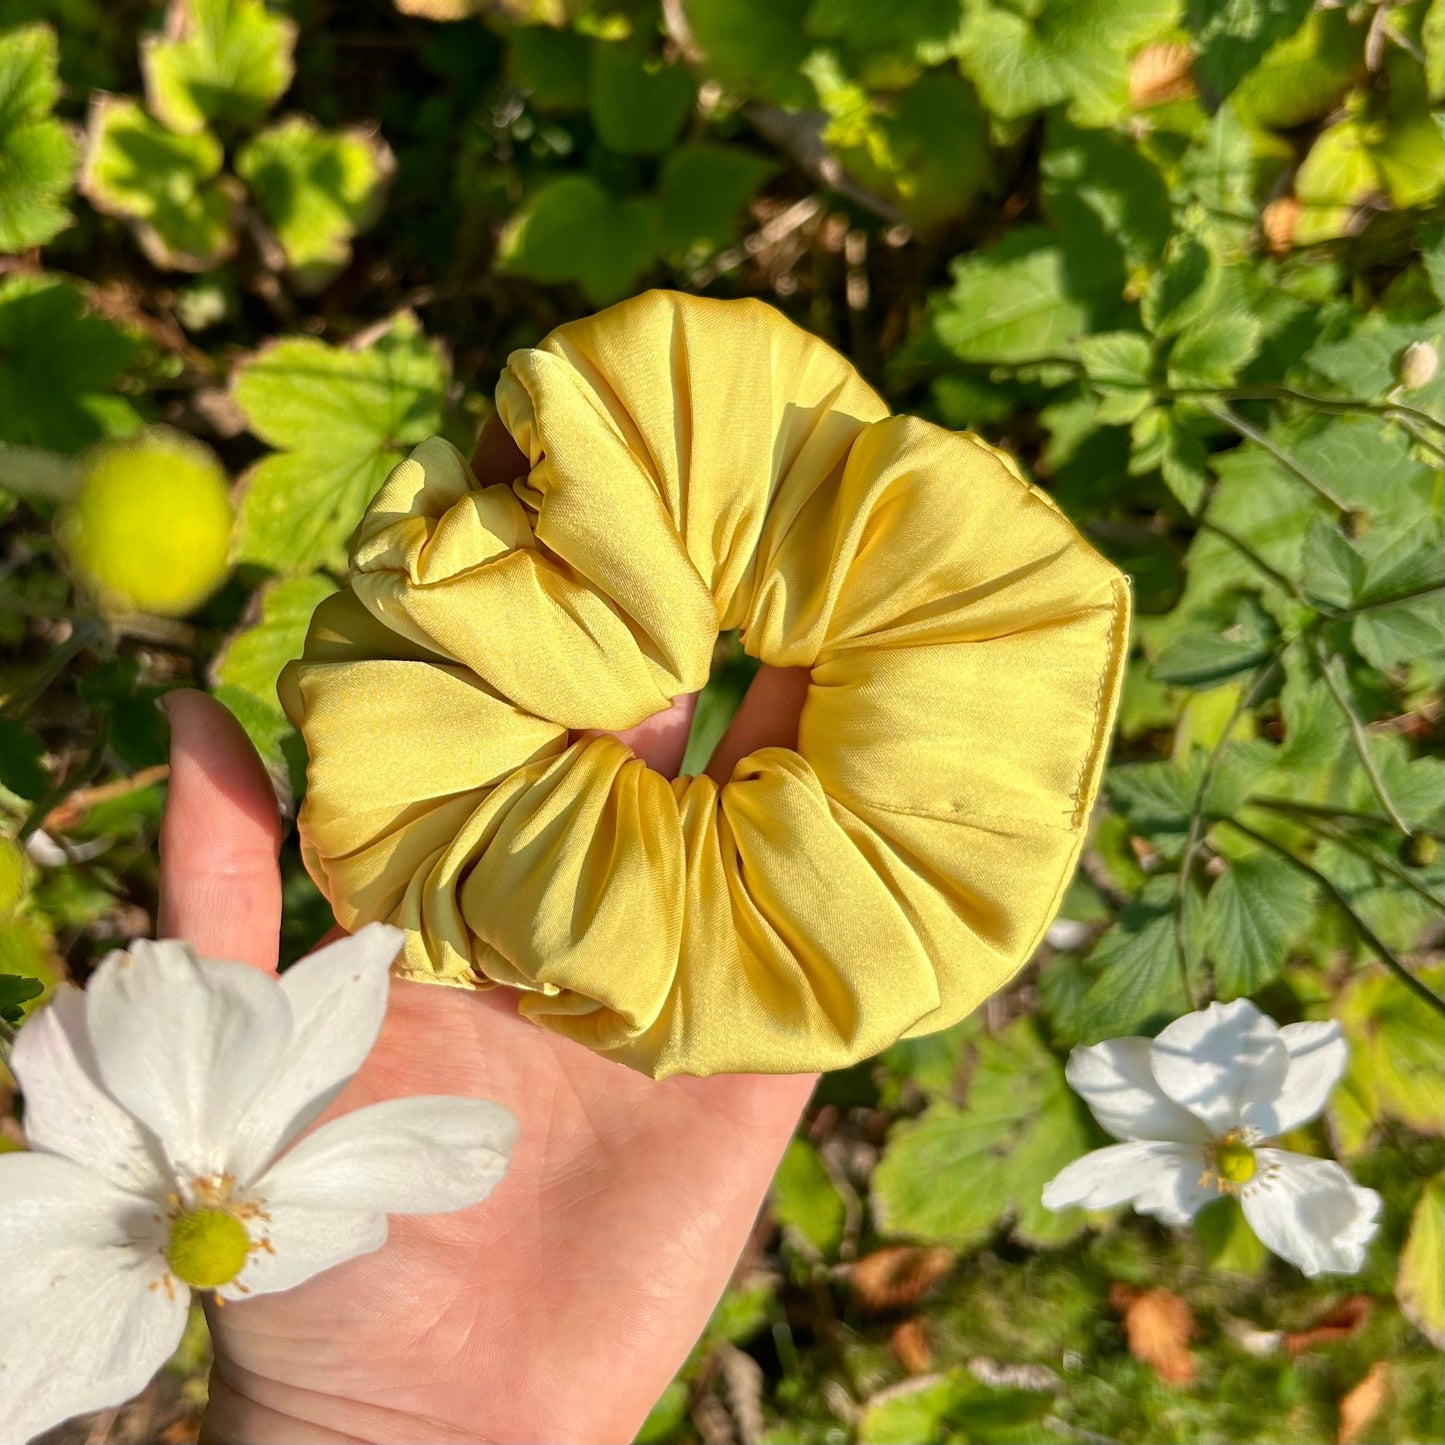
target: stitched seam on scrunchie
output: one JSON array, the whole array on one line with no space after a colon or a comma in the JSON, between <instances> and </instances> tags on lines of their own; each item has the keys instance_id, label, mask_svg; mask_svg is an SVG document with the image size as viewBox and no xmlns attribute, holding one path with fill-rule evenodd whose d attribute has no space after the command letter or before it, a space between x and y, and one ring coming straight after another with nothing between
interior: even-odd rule
<instances>
[{"instance_id":1,"label":"stitched seam on scrunchie","mask_svg":"<svg viewBox=\"0 0 1445 1445\"><path fill-rule=\"evenodd\" d=\"M1118 679L1126 657L1130 609L1129 585L1117 571L1111 579L1115 610L1104 667L1101 671L1093 705L1094 732L1074 786L1074 827L1084 822L1092 808L1093 799L1087 796L1090 775L1097 772L1112 729L1114 708L1106 699L1117 697L1118 688L1110 684Z\"/></svg>"},{"instance_id":2,"label":"stitched seam on scrunchie","mask_svg":"<svg viewBox=\"0 0 1445 1445\"><path fill-rule=\"evenodd\" d=\"M905 807L879 802L852 791L841 789L825 789L826 795L846 806L853 803L891 815L957 824L1010 824L1016 829L1045 828L1071 834L1078 827L1076 822L1053 824L1036 817L1024 817L1011 813L994 813L969 810L936 811L914 807Z\"/></svg>"}]
</instances>

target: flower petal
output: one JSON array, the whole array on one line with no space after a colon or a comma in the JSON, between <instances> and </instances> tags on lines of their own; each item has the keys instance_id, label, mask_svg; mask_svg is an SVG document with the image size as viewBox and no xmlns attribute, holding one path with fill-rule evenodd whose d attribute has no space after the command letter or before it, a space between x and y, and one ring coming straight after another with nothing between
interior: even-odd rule
<instances>
[{"instance_id":1,"label":"flower petal","mask_svg":"<svg viewBox=\"0 0 1445 1445\"><path fill-rule=\"evenodd\" d=\"M1200 1185L1201 1155L1198 1146L1176 1142L1132 1141L1096 1150L1071 1163L1043 1188L1042 1203L1053 1210L1074 1206L1099 1210L1125 1203L1168 1224L1182 1224L1215 1195Z\"/></svg>"},{"instance_id":2,"label":"flower petal","mask_svg":"<svg viewBox=\"0 0 1445 1445\"><path fill-rule=\"evenodd\" d=\"M11 1065L25 1098L25 1131L32 1149L58 1154L88 1167L117 1187L159 1199L174 1187L165 1156L154 1137L108 1094L101 1083L87 1027L84 995L71 985L61 985L49 1006L29 1019L15 1041Z\"/></svg>"},{"instance_id":3,"label":"flower petal","mask_svg":"<svg viewBox=\"0 0 1445 1445\"><path fill-rule=\"evenodd\" d=\"M281 1064L290 1036L290 1010L276 979L240 963L198 959L183 942L132 943L129 954L113 953L101 964L87 991L87 1019L102 1081L110 1093L158 1137L179 1177L208 1176L226 1172L228 1147L241 1118Z\"/></svg>"},{"instance_id":4,"label":"flower petal","mask_svg":"<svg viewBox=\"0 0 1445 1445\"><path fill-rule=\"evenodd\" d=\"M1377 1230L1382 1201L1377 1192L1359 1186L1337 1162L1273 1149L1255 1150L1259 1172L1240 1197L1245 1218L1268 1249L1299 1267L1308 1277L1324 1273L1355 1273L1361 1268L1367 1246Z\"/></svg>"},{"instance_id":5,"label":"flower petal","mask_svg":"<svg viewBox=\"0 0 1445 1445\"><path fill-rule=\"evenodd\" d=\"M1338 1023L1332 1020L1327 1022L1303 1022L1280 1027L1278 1036L1288 1052L1288 1068L1278 1096L1272 1100L1262 1100L1246 1105L1243 1121L1266 1137L1277 1136L1314 1118L1322 1111L1331 1091L1343 1073L1348 1059L1348 1047Z\"/></svg>"},{"instance_id":6,"label":"flower petal","mask_svg":"<svg viewBox=\"0 0 1445 1445\"><path fill-rule=\"evenodd\" d=\"M1197 1117L1168 1098L1155 1081L1150 1064L1150 1039L1129 1037L1109 1040L1090 1047L1077 1047L1071 1053L1065 1074L1071 1087L1085 1100L1101 1126L1117 1138L1127 1140L1166 1140L1202 1143L1209 1133Z\"/></svg>"},{"instance_id":7,"label":"flower petal","mask_svg":"<svg viewBox=\"0 0 1445 1445\"><path fill-rule=\"evenodd\" d=\"M186 1323L189 1295L183 1288L172 1299L159 1284L164 1272L150 1203L118 1191L69 1160L46 1154L15 1154L0 1159L0 1277L5 1281L5 1307L0 1312L0 1441L24 1441L73 1415L121 1403L139 1392L176 1348Z\"/></svg>"},{"instance_id":8,"label":"flower petal","mask_svg":"<svg viewBox=\"0 0 1445 1445\"><path fill-rule=\"evenodd\" d=\"M394 1213L439 1213L467 1207L486 1197L503 1177L518 1130L516 1118L500 1104L467 1097L423 1096L390 1100L352 1112L325 1125L299 1143L258 1180L255 1189L269 1211L288 1207Z\"/></svg>"},{"instance_id":9,"label":"flower petal","mask_svg":"<svg viewBox=\"0 0 1445 1445\"><path fill-rule=\"evenodd\" d=\"M315 1275L355 1257L372 1252L385 1242L389 1226L385 1213L363 1213L274 1205L267 1208L270 1218L264 1229L272 1249L255 1252L236 1281L216 1292L226 1299L238 1299L290 1289Z\"/></svg>"},{"instance_id":10,"label":"flower petal","mask_svg":"<svg viewBox=\"0 0 1445 1445\"><path fill-rule=\"evenodd\" d=\"M283 1064L254 1102L236 1133L229 1171L245 1186L264 1170L273 1158L315 1121L357 1071L374 1044L385 1014L392 964L405 941L404 931L384 924L372 924L305 957L281 975L280 986L290 1006L292 1018L291 1041Z\"/></svg>"},{"instance_id":11,"label":"flower petal","mask_svg":"<svg viewBox=\"0 0 1445 1445\"><path fill-rule=\"evenodd\" d=\"M1151 1045L1151 1064L1154 1077L1165 1094L1200 1118L1215 1135L1223 1135L1243 1124L1245 1109L1253 1102L1278 1098L1288 1070L1289 1055L1278 1037L1279 1027L1247 1000L1241 999L1225 1004L1211 1003L1207 1009L1182 1016L1162 1030Z\"/></svg>"}]
</instances>

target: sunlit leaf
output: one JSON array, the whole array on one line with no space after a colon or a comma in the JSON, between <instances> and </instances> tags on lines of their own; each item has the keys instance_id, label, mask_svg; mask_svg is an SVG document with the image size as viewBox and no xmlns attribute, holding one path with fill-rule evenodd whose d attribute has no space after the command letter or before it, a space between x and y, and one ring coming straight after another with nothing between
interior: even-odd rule
<instances>
[{"instance_id":1,"label":"sunlit leaf","mask_svg":"<svg viewBox=\"0 0 1445 1445\"><path fill-rule=\"evenodd\" d=\"M747 202L776 169L770 159L740 147L706 142L672 148L662 164L657 195L658 245L663 252L708 254L735 241Z\"/></svg>"},{"instance_id":2,"label":"sunlit leaf","mask_svg":"<svg viewBox=\"0 0 1445 1445\"><path fill-rule=\"evenodd\" d=\"M0 278L0 442L37 446L69 455L101 437L133 431L141 422L127 401L114 394L117 381L140 358L141 348L124 330L87 310L84 296L75 286L56 278L19 274Z\"/></svg>"},{"instance_id":3,"label":"sunlit leaf","mask_svg":"<svg viewBox=\"0 0 1445 1445\"><path fill-rule=\"evenodd\" d=\"M317 290L351 259L351 238L375 220L395 162L381 138L361 131L326 131L304 116L292 116L256 135L238 153L236 167L280 243L300 290Z\"/></svg>"},{"instance_id":4,"label":"sunlit leaf","mask_svg":"<svg viewBox=\"0 0 1445 1445\"><path fill-rule=\"evenodd\" d=\"M846 1214L844 1202L822 1164L814 1147L804 1139L794 1138L789 1144L772 1182L770 1197L772 1212L780 1224L793 1231L820 1254L827 1256L833 1252L842 1237Z\"/></svg>"},{"instance_id":5,"label":"sunlit leaf","mask_svg":"<svg viewBox=\"0 0 1445 1445\"><path fill-rule=\"evenodd\" d=\"M1251 995L1279 975L1288 957L1288 950L1308 924L1314 912L1313 886L1306 876L1274 854L1257 852L1231 862L1226 873L1211 887L1206 904L1206 920L1217 994L1222 999Z\"/></svg>"},{"instance_id":6,"label":"sunlit leaf","mask_svg":"<svg viewBox=\"0 0 1445 1445\"><path fill-rule=\"evenodd\" d=\"M18 252L51 240L70 220L64 201L73 183L79 147L65 126L51 115L59 93L56 33L47 25L34 24L0 34L0 252Z\"/></svg>"},{"instance_id":7,"label":"sunlit leaf","mask_svg":"<svg viewBox=\"0 0 1445 1445\"><path fill-rule=\"evenodd\" d=\"M243 478L239 556L285 573L341 563L344 546L372 495L409 446L438 431L448 374L445 358L412 317L402 313L380 337L363 347L333 347L312 338L282 338L241 363L233 379L233 395L253 433L277 450L262 458Z\"/></svg>"},{"instance_id":8,"label":"sunlit leaf","mask_svg":"<svg viewBox=\"0 0 1445 1445\"><path fill-rule=\"evenodd\" d=\"M234 251L238 186L222 172L224 155L220 143L205 130L183 136L164 127L128 98L104 96L93 104L89 126L89 146L82 176L82 188L96 208L131 222L143 250L155 265L166 269L205 270L218 265Z\"/></svg>"},{"instance_id":9,"label":"sunlit leaf","mask_svg":"<svg viewBox=\"0 0 1445 1445\"><path fill-rule=\"evenodd\" d=\"M210 123L220 127L248 128L257 125L290 84L294 66L295 22L268 9L263 0L170 0L163 34L143 41L141 53L148 105L154 115L176 132L199 133Z\"/></svg>"},{"instance_id":10,"label":"sunlit leaf","mask_svg":"<svg viewBox=\"0 0 1445 1445\"><path fill-rule=\"evenodd\" d=\"M575 282L592 302L601 305L616 299L632 288L640 274L652 264L658 249L658 218L654 203L636 198L617 200L588 174L574 173L551 180L534 193L511 218L500 239L498 257L502 268L544 283Z\"/></svg>"},{"instance_id":11,"label":"sunlit leaf","mask_svg":"<svg viewBox=\"0 0 1445 1445\"><path fill-rule=\"evenodd\" d=\"M990 111L1010 119L1056 104L1068 103L1071 118L1081 124L1100 124L1120 113L1127 103L1129 60L1143 43L1162 34L1178 14L1177 0L1140 0L1124 7L1109 0L1042 0L1023 12L993 2L973 7L959 41L960 65L977 87Z\"/></svg>"},{"instance_id":12,"label":"sunlit leaf","mask_svg":"<svg viewBox=\"0 0 1445 1445\"><path fill-rule=\"evenodd\" d=\"M1414 1325L1439 1348L1445 1348L1445 1175L1436 1174L1425 1186L1412 1215L1408 1235L1401 1254L1395 1290L1401 1309Z\"/></svg>"}]
</instances>

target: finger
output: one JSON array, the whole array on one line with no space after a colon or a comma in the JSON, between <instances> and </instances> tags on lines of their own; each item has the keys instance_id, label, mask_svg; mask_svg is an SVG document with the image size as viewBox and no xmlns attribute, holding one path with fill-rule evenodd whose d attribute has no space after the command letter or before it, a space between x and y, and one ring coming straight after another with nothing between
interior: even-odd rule
<instances>
[{"instance_id":1,"label":"finger","mask_svg":"<svg viewBox=\"0 0 1445 1445\"><path fill-rule=\"evenodd\" d=\"M160 835L161 875L158 935L186 939L203 956L236 959L270 972L277 967L282 891L278 863L281 827L275 796L264 767L236 719L213 698L194 690L167 692L162 702L171 724L170 781Z\"/></svg>"},{"instance_id":2,"label":"finger","mask_svg":"<svg viewBox=\"0 0 1445 1445\"><path fill-rule=\"evenodd\" d=\"M602 730L579 730L571 735L573 740L580 737L605 736L615 737L630 747L637 756L651 768L669 779L677 776L684 756L697 700L697 694L688 694L675 699L669 708L650 717L632 728L614 732Z\"/></svg>"},{"instance_id":3,"label":"finger","mask_svg":"<svg viewBox=\"0 0 1445 1445\"><path fill-rule=\"evenodd\" d=\"M774 668L766 665L759 668L726 732L715 748L705 772L721 787L728 782L737 763L750 753L769 746L796 748L798 723L810 681L810 671L805 668Z\"/></svg>"}]
</instances>

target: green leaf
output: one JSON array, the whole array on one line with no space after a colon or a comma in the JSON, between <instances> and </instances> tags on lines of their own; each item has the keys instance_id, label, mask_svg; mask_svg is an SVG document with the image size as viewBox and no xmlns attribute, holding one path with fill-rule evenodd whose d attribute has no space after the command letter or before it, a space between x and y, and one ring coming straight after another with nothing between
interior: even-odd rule
<instances>
[{"instance_id":1,"label":"green leaf","mask_svg":"<svg viewBox=\"0 0 1445 1445\"><path fill-rule=\"evenodd\" d=\"M934 334L953 355L965 361L1014 363L1071 355L1075 339L1087 333L1106 329L1118 308L1123 272L1108 265L1106 258L1073 249L1065 239L1040 229L1025 228L1014 232L989 249L953 262L953 288L935 301L932 319Z\"/></svg>"},{"instance_id":2,"label":"green leaf","mask_svg":"<svg viewBox=\"0 0 1445 1445\"><path fill-rule=\"evenodd\" d=\"M1048 1391L991 1387L977 1380L962 1366L941 1375L929 1375L904 1381L876 1394L863 1405L856 1424L858 1445L926 1445L938 1441L966 1441L981 1445L1049 1445L1066 1439L1040 1420L1052 1406L1054 1397Z\"/></svg>"},{"instance_id":3,"label":"green leaf","mask_svg":"<svg viewBox=\"0 0 1445 1445\"><path fill-rule=\"evenodd\" d=\"M1192 66L1195 77L1218 99L1225 99L1275 44L1293 36L1310 12L1313 0L1187 0L1185 23L1193 35L1197 52Z\"/></svg>"},{"instance_id":4,"label":"green leaf","mask_svg":"<svg viewBox=\"0 0 1445 1445\"><path fill-rule=\"evenodd\" d=\"M955 52L964 17L963 0L892 0L884 6L872 0L813 0L805 21L806 33L843 43L865 58L888 52L902 55L923 65L939 65Z\"/></svg>"},{"instance_id":5,"label":"green leaf","mask_svg":"<svg viewBox=\"0 0 1445 1445\"><path fill-rule=\"evenodd\" d=\"M1213 961L1217 996L1224 999L1252 995L1282 972L1289 950L1314 916L1314 888L1306 876L1273 853L1252 853L1231 863L1226 873L1210 888L1205 911L1210 953Z\"/></svg>"},{"instance_id":6,"label":"green leaf","mask_svg":"<svg viewBox=\"0 0 1445 1445\"><path fill-rule=\"evenodd\" d=\"M26 1011L24 1005L42 994L44 990L43 981L34 978L6 973L0 973L0 1019L14 1026L22 1022Z\"/></svg>"},{"instance_id":7,"label":"green leaf","mask_svg":"<svg viewBox=\"0 0 1445 1445\"><path fill-rule=\"evenodd\" d=\"M575 281L590 301L601 306L628 292L656 257L658 244L656 207L650 202L636 199L617 200L588 174L572 173L552 179L529 197L508 223L500 238L498 254L500 268L545 283Z\"/></svg>"},{"instance_id":8,"label":"green leaf","mask_svg":"<svg viewBox=\"0 0 1445 1445\"><path fill-rule=\"evenodd\" d=\"M994 2L975 6L959 39L959 62L993 113L1009 119L1067 102L1071 119L1080 124L1104 124L1121 114L1127 104L1128 65L1137 48L1166 31L1178 12L1178 0L1139 0L1124 6L1109 0L1038 0L1024 14Z\"/></svg>"},{"instance_id":9,"label":"green leaf","mask_svg":"<svg viewBox=\"0 0 1445 1445\"><path fill-rule=\"evenodd\" d=\"M626 154L661 155L671 148L693 107L697 89L686 66L670 64L630 41L597 43L593 49L588 102L597 133L607 147Z\"/></svg>"},{"instance_id":10,"label":"green leaf","mask_svg":"<svg viewBox=\"0 0 1445 1445\"><path fill-rule=\"evenodd\" d=\"M223 149L209 132L180 135L152 120L133 100L102 95L91 108L88 149L81 188L97 209L130 221L145 255L159 268L204 271L220 264L235 249L234 224L239 191L232 179L222 174Z\"/></svg>"},{"instance_id":11,"label":"green leaf","mask_svg":"<svg viewBox=\"0 0 1445 1445\"><path fill-rule=\"evenodd\" d=\"M676 146L662 162L657 198L658 245L663 252L695 256L712 254L736 241L739 221L750 198L777 169L772 161L742 147L710 143Z\"/></svg>"},{"instance_id":12,"label":"green leaf","mask_svg":"<svg viewBox=\"0 0 1445 1445\"><path fill-rule=\"evenodd\" d=\"M1102 397L1098 418L1105 423L1131 422L1150 405L1149 377L1152 365L1152 349L1146 336L1138 332L1107 332L1081 338L1074 347L1086 375Z\"/></svg>"},{"instance_id":13,"label":"green leaf","mask_svg":"<svg viewBox=\"0 0 1445 1445\"><path fill-rule=\"evenodd\" d=\"M1192 419L1181 416L1178 409L1160 406L1143 410L1133 419L1129 473L1136 476L1159 470L1171 492L1191 516L1197 513L1204 499L1208 482L1208 454L1204 441Z\"/></svg>"},{"instance_id":14,"label":"green leaf","mask_svg":"<svg viewBox=\"0 0 1445 1445\"><path fill-rule=\"evenodd\" d=\"M57 40L52 27L36 23L0 34L0 252L19 252L47 242L68 224L71 218L64 202L74 180L78 147L67 128L51 115L59 93Z\"/></svg>"},{"instance_id":15,"label":"green leaf","mask_svg":"<svg viewBox=\"0 0 1445 1445\"><path fill-rule=\"evenodd\" d=\"M794 1138L788 1145L772 1183L770 1194L772 1212L779 1223L799 1236L823 1256L832 1255L842 1237L846 1216L845 1205L812 1145L802 1138Z\"/></svg>"},{"instance_id":16,"label":"green leaf","mask_svg":"<svg viewBox=\"0 0 1445 1445\"><path fill-rule=\"evenodd\" d=\"M1175 919L1176 878L1171 874L1149 877L1139 895L1125 906L1118 922L1104 933L1084 960L1083 971L1087 983L1072 1010L1054 1022L1065 1042L1091 1044L1102 1039L1146 1032L1190 1010L1191 1002L1183 986L1181 957ZM1190 937L1200 937L1202 908L1196 888L1185 893Z\"/></svg>"},{"instance_id":17,"label":"green leaf","mask_svg":"<svg viewBox=\"0 0 1445 1445\"><path fill-rule=\"evenodd\" d=\"M1088 1122L1064 1078L1061 1062L1042 1042L1032 1020L1020 1020L998 1035L982 1039L964 1107L935 1102L919 1119L894 1126L871 1183L874 1215L882 1232L969 1248L988 1236L1007 1213L1016 1212L1022 1233L1038 1243L1058 1243L1076 1233L1082 1220L1075 1213L1053 1217L1038 1204L1043 1185L1061 1168L1088 1149L1092 1137Z\"/></svg>"},{"instance_id":18,"label":"green leaf","mask_svg":"<svg viewBox=\"0 0 1445 1445\"><path fill-rule=\"evenodd\" d=\"M37 801L49 791L52 783L44 763L44 747L40 739L29 727L15 719L0 717L0 786L31 802Z\"/></svg>"},{"instance_id":19,"label":"green leaf","mask_svg":"<svg viewBox=\"0 0 1445 1445\"><path fill-rule=\"evenodd\" d=\"M870 189L893 200L912 223L924 227L969 208L989 174L988 119L972 86L960 79L940 72L927 73L889 100L872 97L851 82L835 91L821 83L827 69L822 64L809 67L832 119L823 138L851 175Z\"/></svg>"},{"instance_id":20,"label":"green leaf","mask_svg":"<svg viewBox=\"0 0 1445 1445\"><path fill-rule=\"evenodd\" d=\"M585 109L588 102L593 42L590 38L572 29L554 29L546 25L518 27L508 35L507 59L517 86L526 94L532 107L543 112L564 112Z\"/></svg>"},{"instance_id":21,"label":"green leaf","mask_svg":"<svg viewBox=\"0 0 1445 1445\"><path fill-rule=\"evenodd\" d=\"M1119 248L1130 268L1157 265L1172 231L1168 185L1156 165L1131 139L1113 131L1076 128L1056 113L1049 120L1046 146L1040 161L1043 205L1061 232L1070 236L1093 235L1099 243Z\"/></svg>"},{"instance_id":22,"label":"green leaf","mask_svg":"<svg viewBox=\"0 0 1445 1445\"><path fill-rule=\"evenodd\" d=\"M1260 63L1238 85L1230 102L1238 115L1251 125L1278 130L1290 129L1327 114L1364 73L1365 26L1354 22L1346 8L1315 8L1293 33L1272 46Z\"/></svg>"},{"instance_id":23,"label":"green leaf","mask_svg":"<svg viewBox=\"0 0 1445 1445\"><path fill-rule=\"evenodd\" d=\"M285 663L299 656L315 607L336 590L336 584L325 576L313 574L279 580L263 587L253 596L252 619L232 634L217 654L211 670L218 697L236 713L262 757L273 755L290 727L276 696L276 681Z\"/></svg>"},{"instance_id":24,"label":"green leaf","mask_svg":"<svg viewBox=\"0 0 1445 1445\"><path fill-rule=\"evenodd\" d=\"M395 318L387 331L364 348L333 347L311 338L285 338L270 345L239 364L231 391L252 432L277 450L257 463L245 477L240 520L240 557L287 573L343 563L345 544L373 494L407 448L439 430L448 374L445 358L408 313Z\"/></svg>"},{"instance_id":25,"label":"green leaf","mask_svg":"<svg viewBox=\"0 0 1445 1445\"><path fill-rule=\"evenodd\" d=\"M1157 337L1168 338L1201 317L1212 300L1219 276L1219 267L1214 254L1200 239L1182 232L1172 240L1166 252L1163 264L1151 278L1141 302L1141 314L1146 328Z\"/></svg>"},{"instance_id":26,"label":"green leaf","mask_svg":"<svg viewBox=\"0 0 1445 1445\"><path fill-rule=\"evenodd\" d=\"M1245 1218L1236 1198L1224 1196L1204 1206L1193 1222L1193 1230L1213 1270L1257 1277L1266 1270L1271 1256Z\"/></svg>"},{"instance_id":27,"label":"green leaf","mask_svg":"<svg viewBox=\"0 0 1445 1445\"><path fill-rule=\"evenodd\" d=\"M258 124L291 83L296 27L292 20L269 12L262 0L170 0L164 34L142 42L141 59L148 105L154 115L176 132L199 133L211 122L222 128L248 129Z\"/></svg>"},{"instance_id":28,"label":"green leaf","mask_svg":"<svg viewBox=\"0 0 1445 1445\"><path fill-rule=\"evenodd\" d=\"M1309 596L1329 606L1340 608L1349 607L1357 598L1364 584L1366 569L1365 559L1336 524L1323 517L1315 517L1306 536L1301 561L1304 586Z\"/></svg>"},{"instance_id":29,"label":"green leaf","mask_svg":"<svg viewBox=\"0 0 1445 1445\"><path fill-rule=\"evenodd\" d=\"M75 287L56 278L19 274L0 278L0 442L35 446L69 455L104 436L138 428L140 418L114 393L117 380L139 359L140 347L124 332L110 322L86 313L84 295Z\"/></svg>"},{"instance_id":30,"label":"green leaf","mask_svg":"<svg viewBox=\"0 0 1445 1445\"><path fill-rule=\"evenodd\" d=\"M394 164L390 150L380 138L359 130L326 132L305 116L292 116L259 133L239 151L236 171L247 184L277 238L301 291L315 291L327 283L351 258L351 238L376 220Z\"/></svg>"},{"instance_id":31,"label":"green leaf","mask_svg":"<svg viewBox=\"0 0 1445 1445\"><path fill-rule=\"evenodd\" d=\"M1170 384L1180 388L1223 386L1232 383L1258 351L1262 335L1262 326L1257 316L1242 310L1208 315L1184 327L1176 338L1167 358L1167 373Z\"/></svg>"},{"instance_id":32,"label":"green leaf","mask_svg":"<svg viewBox=\"0 0 1445 1445\"><path fill-rule=\"evenodd\" d=\"M816 104L816 95L801 69L813 45L803 28L811 0L689 0L686 13L692 35L703 55L707 73L727 87L745 95L759 97L791 109L805 110Z\"/></svg>"},{"instance_id":33,"label":"green leaf","mask_svg":"<svg viewBox=\"0 0 1445 1445\"><path fill-rule=\"evenodd\" d=\"M1211 627L1207 630L1182 632L1160 652L1151 669L1152 676L1163 682L1194 687L1211 686L1262 665L1272 656L1278 641L1278 630L1269 614L1247 595L1236 606L1232 619L1222 627Z\"/></svg>"},{"instance_id":34,"label":"green leaf","mask_svg":"<svg viewBox=\"0 0 1445 1445\"><path fill-rule=\"evenodd\" d=\"M1347 1107L1350 1097L1365 1100L1375 1122L1384 1116L1420 1132L1438 1137L1445 1128L1445 1040L1439 1024L1439 1013L1383 970L1357 975L1338 995L1333 1010L1351 1046L1343 1092ZM1437 963L1420 971L1426 985L1439 992L1443 972ZM1333 1097L1327 1112L1333 1126L1337 1123L1336 1101Z\"/></svg>"},{"instance_id":35,"label":"green leaf","mask_svg":"<svg viewBox=\"0 0 1445 1445\"><path fill-rule=\"evenodd\" d=\"M1437 1348L1445 1348L1445 1175L1437 1173L1424 1187L1412 1214L1408 1234L1400 1256L1395 1292L1402 1312Z\"/></svg>"},{"instance_id":36,"label":"green leaf","mask_svg":"<svg viewBox=\"0 0 1445 1445\"><path fill-rule=\"evenodd\" d=\"M1438 310L1428 317L1413 315L1394 316L1378 311L1362 315L1351 308L1343 315L1343 326L1335 326L1304 354L1305 365L1329 381L1345 396L1363 400L1376 400L1397 389L1396 369L1400 357L1413 342L1432 345L1439 354L1442 344L1441 316ZM1440 387L1438 377L1412 391L1397 392L1401 400L1440 413Z\"/></svg>"}]
</instances>

